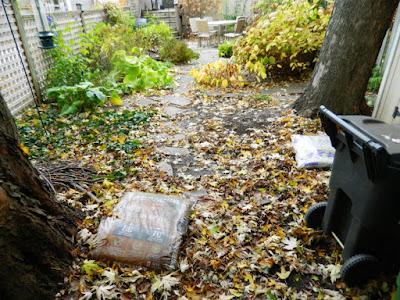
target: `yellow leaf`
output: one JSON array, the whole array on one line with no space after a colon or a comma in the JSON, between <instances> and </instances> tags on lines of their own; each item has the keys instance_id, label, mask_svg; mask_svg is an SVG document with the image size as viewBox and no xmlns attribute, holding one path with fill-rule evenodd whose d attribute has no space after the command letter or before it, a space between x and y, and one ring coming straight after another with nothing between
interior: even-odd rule
<instances>
[{"instance_id":1,"label":"yellow leaf","mask_svg":"<svg viewBox=\"0 0 400 300\"><path fill-rule=\"evenodd\" d=\"M107 179L104 179L103 184L104 187L108 188L114 185L115 184L111 182Z\"/></svg>"},{"instance_id":2,"label":"yellow leaf","mask_svg":"<svg viewBox=\"0 0 400 300\"><path fill-rule=\"evenodd\" d=\"M119 136L118 139L119 144L122 145L125 143L126 137L124 136Z\"/></svg>"},{"instance_id":3,"label":"yellow leaf","mask_svg":"<svg viewBox=\"0 0 400 300\"><path fill-rule=\"evenodd\" d=\"M25 154L29 154L29 149L25 146L23 146L25 145L21 142L19 146L19 147Z\"/></svg>"},{"instance_id":4,"label":"yellow leaf","mask_svg":"<svg viewBox=\"0 0 400 300\"><path fill-rule=\"evenodd\" d=\"M223 201L221 205L221 206L223 209L227 209L229 207L229 203L228 205L227 201Z\"/></svg>"},{"instance_id":5,"label":"yellow leaf","mask_svg":"<svg viewBox=\"0 0 400 300\"><path fill-rule=\"evenodd\" d=\"M276 274L278 275L280 279L287 279L290 275L291 271L290 270L288 271L287 272L283 266L281 266L281 272L277 272Z\"/></svg>"},{"instance_id":6,"label":"yellow leaf","mask_svg":"<svg viewBox=\"0 0 400 300\"><path fill-rule=\"evenodd\" d=\"M263 141L263 139L259 138L257 140L256 138L256 143L259 144L261 144Z\"/></svg>"},{"instance_id":7,"label":"yellow leaf","mask_svg":"<svg viewBox=\"0 0 400 300\"><path fill-rule=\"evenodd\" d=\"M63 153L59 156L63 159L69 158L68 157L69 155L67 153Z\"/></svg>"},{"instance_id":8,"label":"yellow leaf","mask_svg":"<svg viewBox=\"0 0 400 300\"><path fill-rule=\"evenodd\" d=\"M246 158L253 156L251 155L253 154L249 151L247 151L241 150L241 154Z\"/></svg>"},{"instance_id":9,"label":"yellow leaf","mask_svg":"<svg viewBox=\"0 0 400 300\"><path fill-rule=\"evenodd\" d=\"M241 297L244 295L242 294L236 290L234 289L229 289L229 292L236 297Z\"/></svg>"},{"instance_id":10,"label":"yellow leaf","mask_svg":"<svg viewBox=\"0 0 400 300\"><path fill-rule=\"evenodd\" d=\"M224 79L221 84L221 87L224 88L228 86L228 80L226 79Z\"/></svg>"},{"instance_id":11,"label":"yellow leaf","mask_svg":"<svg viewBox=\"0 0 400 300\"><path fill-rule=\"evenodd\" d=\"M118 94L114 93L116 94L113 94L110 98L110 100L111 104L120 106L121 105L124 103L122 101Z\"/></svg>"},{"instance_id":12,"label":"yellow leaf","mask_svg":"<svg viewBox=\"0 0 400 300\"><path fill-rule=\"evenodd\" d=\"M236 173L240 175L245 175L249 172L245 169L242 170L238 172Z\"/></svg>"}]
</instances>

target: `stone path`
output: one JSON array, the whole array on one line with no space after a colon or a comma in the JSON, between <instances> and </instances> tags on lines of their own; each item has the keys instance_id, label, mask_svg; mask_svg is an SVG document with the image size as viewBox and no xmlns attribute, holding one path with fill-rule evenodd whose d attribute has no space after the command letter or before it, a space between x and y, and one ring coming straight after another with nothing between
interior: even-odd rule
<instances>
[{"instance_id":1,"label":"stone path","mask_svg":"<svg viewBox=\"0 0 400 300\"><path fill-rule=\"evenodd\" d=\"M156 166L159 172L164 173L168 176L177 176L183 179L194 180L206 175L212 175L220 172L215 162L204 155L210 145L207 141L196 143L191 143L191 137L204 128L203 126L221 126L239 135L246 135L249 129L254 128L265 129L269 118L278 112L271 113L267 110L257 109L250 107L244 107L240 108L227 106L222 111L211 103L199 104L189 97L188 93L192 89L191 85L194 81L193 77L189 75L190 70L218 59L218 50L214 48L197 48L197 42L190 42L189 47L200 53L200 58L188 65L176 67L176 74L177 86L172 93L162 96L156 96L128 101L127 106L145 107L158 110L162 117L155 125L157 132L147 137L147 142L151 141L155 150L160 156L160 160ZM294 83L292 86L258 91L260 95L274 95L275 98L283 101L296 99L302 92L304 86ZM221 90L206 91L203 94L212 99L241 99L249 96L247 92L227 93ZM205 188L199 186L195 192L186 192L188 196L196 198L206 196L207 192ZM224 170L222 175L229 175L229 171ZM282 105L283 110L290 104Z\"/></svg>"}]
</instances>

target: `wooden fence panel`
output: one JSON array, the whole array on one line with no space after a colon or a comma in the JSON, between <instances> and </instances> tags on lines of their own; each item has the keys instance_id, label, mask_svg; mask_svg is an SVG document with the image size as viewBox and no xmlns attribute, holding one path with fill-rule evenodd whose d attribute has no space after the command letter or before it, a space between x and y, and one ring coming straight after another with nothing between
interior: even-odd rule
<instances>
[{"instance_id":1,"label":"wooden fence panel","mask_svg":"<svg viewBox=\"0 0 400 300\"><path fill-rule=\"evenodd\" d=\"M51 59L46 55L46 51L40 48L41 44L33 15L25 14L21 16L17 14L18 18L16 16L11 5L6 5L6 9L11 25L11 31L2 7L0 7L0 90L11 112L15 114L21 111L28 106L34 103L34 95L38 94L43 96L46 86L46 73L52 65ZM79 11L54 12L48 14L53 24L57 29L62 31L65 39L78 56L80 46L76 43L81 40L81 35L84 31L84 26L88 31L98 22L104 21L104 10L98 8L97 10ZM25 51L28 51L29 61L34 71L31 73ZM123 9L125 10L136 11L138 6ZM24 44L22 44L22 38L18 29L22 27ZM13 39L12 32L17 40L18 50ZM25 76L24 66L28 76L28 80ZM36 84L36 91L31 91L35 86L34 81ZM19 52L22 58L22 64L19 55Z\"/></svg>"},{"instance_id":2,"label":"wooden fence panel","mask_svg":"<svg viewBox=\"0 0 400 300\"><path fill-rule=\"evenodd\" d=\"M30 104L33 100L32 92L30 86L33 88L33 82L24 51L13 10L11 6L4 4L11 26L11 30L2 6L0 10L0 90L11 112L14 114L20 111ZM13 33L17 41L17 45L15 44L12 33ZM28 75L28 79L25 74L24 66Z\"/></svg>"}]
</instances>

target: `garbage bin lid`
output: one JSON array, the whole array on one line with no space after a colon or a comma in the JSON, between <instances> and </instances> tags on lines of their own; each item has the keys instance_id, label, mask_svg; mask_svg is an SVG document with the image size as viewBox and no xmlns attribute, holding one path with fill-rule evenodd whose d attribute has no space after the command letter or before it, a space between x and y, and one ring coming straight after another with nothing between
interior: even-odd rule
<instances>
[{"instance_id":1,"label":"garbage bin lid","mask_svg":"<svg viewBox=\"0 0 400 300\"><path fill-rule=\"evenodd\" d=\"M374 141L380 143L391 157L391 160L395 160L398 164L400 161L400 125L396 124L388 124L384 122L371 117L366 116L354 115L346 115L344 116L340 116L342 119L350 123L372 139Z\"/></svg>"}]
</instances>

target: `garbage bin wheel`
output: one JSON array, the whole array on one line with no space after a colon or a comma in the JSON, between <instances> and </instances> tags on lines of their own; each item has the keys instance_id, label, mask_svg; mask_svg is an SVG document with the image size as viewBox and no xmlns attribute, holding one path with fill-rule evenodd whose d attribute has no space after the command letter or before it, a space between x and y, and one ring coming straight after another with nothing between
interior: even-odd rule
<instances>
[{"instance_id":1,"label":"garbage bin wheel","mask_svg":"<svg viewBox=\"0 0 400 300\"><path fill-rule=\"evenodd\" d=\"M360 285L364 283L369 279L373 277L378 274L379 268L379 262L377 258L372 255L362 254L358 254L353 256L346 260L342 267L340 271L341 279L349 286L355 286Z\"/></svg>"},{"instance_id":2,"label":"garbage bin wheel","mask_svg":"<svg viewBox=\"0 0 400 300\"><path fill-rule=\"evenodd\" d=\"M319 203L314 203L308 210L305 215L305 219L307 226L307 227L317 229L317 228L321 228L324 215L327 206L327 202L317 202Z\"/></svg>"}]
</instances>

